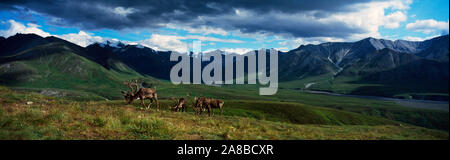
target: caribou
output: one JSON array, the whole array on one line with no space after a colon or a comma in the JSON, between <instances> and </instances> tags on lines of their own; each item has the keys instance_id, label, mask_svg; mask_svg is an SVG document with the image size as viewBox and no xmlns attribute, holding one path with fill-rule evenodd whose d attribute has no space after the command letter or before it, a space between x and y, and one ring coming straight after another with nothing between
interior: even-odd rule
<instances>
[{"instance_id":1,"label":"caribou","mask_svg":"<svg viewBox=\"0 0 450 160\"><path fill-rule=\"evenodd\" d=\"M216 99L203 97L196 97L194 98L195 102L195 105L194 103L193 109L196 114L201 115L201 113L207 109L208 111L208 115L211 116L211 111L214 116L213 110L211 109L216 108L218 108L220 111L220 115L222 115L224 101Z\"/></svg>"},{"instance_id":2,"label":"caribou","mask_svg":"<svg viewBox=\"0 0 450 160\"><path fill-rule=\"evenodd\" d=\"M156 101L156 108L158 112L159 110L159 103L158 101L156 89L150 88L139 88L138 81L136 80L132 81L132 80L128 81L125 81L124 84L128 86L130 89L130 91L129 92L121 91L125 99L128 104L131 104L134 100L139 99L141 100L141 104L144 108L145 106L145 99L149 99L151 101L150 102L147 107L147 108L151 108L150 107L153 102L153 100ZM135 92L133 87L136 87L136 91Z\"/></svg>"},{"instance_id":3,"label":"caribou","mask_svg":"<svg viewBox=\"0 0 450 160\"><path fill-rule=\"evenodd\" d=\"M173 107L170 107L171 110L177 112L184 112L185 110L188 106L188 101L184 98L176 99L178 98L170 97L172 98L168 98L175 101L174 105L175 104Z\"/></svg>"}]
</instances>

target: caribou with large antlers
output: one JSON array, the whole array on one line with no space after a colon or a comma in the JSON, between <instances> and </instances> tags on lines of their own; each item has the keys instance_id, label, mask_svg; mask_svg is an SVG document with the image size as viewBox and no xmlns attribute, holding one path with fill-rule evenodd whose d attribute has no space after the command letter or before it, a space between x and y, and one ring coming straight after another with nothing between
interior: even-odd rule
<instances>
[{"instance_id":1,"label":"caribou with large antlers","mask_svg":"<svg viewBox=\"0 0 450 160\"><path fill-rule=\"evenodd\" d=\"M149 99L150 101L149 105L146 107L149 108L155 99L156 103L156 109L159 110L159 103L158 101L156 89L150 88L139 88L138 81L136 80L132 81L132 80L128 81L125 81L124 84L128 86L130 89L130 91L129 92L121 91L121 92L123 95L128 104L130 104L135 100L138 98L141 100L141 104L144 108L145 106L145 99ZM134 92L133 87L134 85L136 88L136 92Z\"/></svg>"}]
</instances>

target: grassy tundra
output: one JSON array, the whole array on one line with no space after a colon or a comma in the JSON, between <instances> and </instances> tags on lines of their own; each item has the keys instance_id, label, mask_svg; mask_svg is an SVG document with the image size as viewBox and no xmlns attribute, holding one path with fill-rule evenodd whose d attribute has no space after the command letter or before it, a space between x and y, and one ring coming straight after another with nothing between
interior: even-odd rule
<instances>
[{"instance_id":1,"label":"grassy tundra","mask_svg":"<svg viewBox=\"0 0 450 160\"><path fill-rule=\"evenodd\" d=\"M225 100L224 115L219 117L216 111L216 116L211 117L194 115L192 108L188 108L188 112L171 112L167 107L174 102L167 100L161 100L161 112L156 112L154 104L150 110L139 108L138 102L128 105L122 100L104 101L78 101L70 99L49 97L34 93L15 91L5 88L0 88L0 139L448 139L448 132L419 127L404 123L383 118L329 108L291 102L274 102L251 100Z\"/></svg>"}]
</instances>

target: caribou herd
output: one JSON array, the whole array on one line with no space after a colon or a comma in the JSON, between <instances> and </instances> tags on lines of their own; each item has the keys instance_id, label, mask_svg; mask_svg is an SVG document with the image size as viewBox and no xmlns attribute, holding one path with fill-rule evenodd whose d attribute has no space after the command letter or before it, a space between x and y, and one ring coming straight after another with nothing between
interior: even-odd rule
<instances>
[{"instance_id":1,"label":"caribou herd","mask_svg":"<svg viewBox=\"0 0 450 160\"><path fill-rule=\"evenodd\" d=\"M137 80L130 80L123 83L131 89L127 92L125 91L121 91L127 103L130 104L135 100L138 99L141 101L141 105L145 108L145 100L149 98L150 102L147 106L149 109L154 100L156 103L156 110L159 111L159 104L156 89L150 88L145 88L141 87ZM208 111L208 115L211 116L211 112L213 115L213 108L216 108L220 110L220 115L222 115L224 101L217 99L210 98L206 97L194 97L194 102L192 107L195 114L200 115L205 111ZM172 97L168 99L174 100L175 105L169 107L172 111L179 112L184 112L188 107L188 102L186 98L174 98Z\"/></svg>"}]
</instances>

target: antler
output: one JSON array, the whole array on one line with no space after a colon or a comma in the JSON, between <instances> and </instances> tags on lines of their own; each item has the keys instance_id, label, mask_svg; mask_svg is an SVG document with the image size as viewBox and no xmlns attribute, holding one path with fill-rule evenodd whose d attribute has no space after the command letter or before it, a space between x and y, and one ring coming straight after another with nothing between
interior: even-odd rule
<instances>
[{"instance_id":1,"label":"antler","mask_svg":"<svg viewBox=\"0 0 450 160\"><path fill-rule=\"evenodd\" d=\"M135 80L131 83L131 86L135 86L136 88L136 93L139 89L138 81L136 80Z\"/></svg>"},{"instance_id":2,"label":"antler","mask_svg":"<svg viewBox=\"0 0 450 160\"><path fill-rule=\"evenodd\" d=\"M128 86L130 88L131 94L134 94L134 91L132 85L131 80L129 81L124 81L124 84Z\"/></svg>"}]
</instances>

